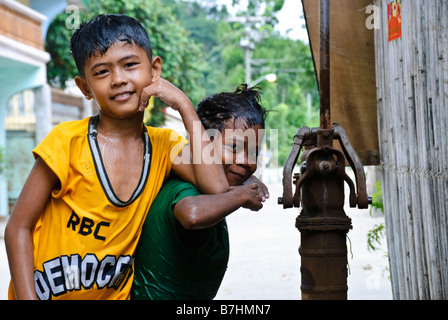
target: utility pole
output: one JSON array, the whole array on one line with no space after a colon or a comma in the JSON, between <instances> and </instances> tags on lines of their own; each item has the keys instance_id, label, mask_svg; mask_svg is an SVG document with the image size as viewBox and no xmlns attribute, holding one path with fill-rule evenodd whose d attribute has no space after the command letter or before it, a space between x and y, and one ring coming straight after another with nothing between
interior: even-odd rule
<instances>
[{"instance_id":1,"label":"utility pole","mask_svg":"<svg viewBox=\"0 0 448 320\"><path fill-rule=\"evenodd\" d=\"M272 19L269 17L264 17L250 16L246 16L238 17L232 17L227 19L227 22L239 22L245 25L245 32L244 36L240 40L240 46L244 49L245 53L245 83L251 83L252 71L251 62L252 64L252 55L255 48L255 40L261 36L254 26L258 23L267 23Z\"/></svg>"}]
</instances>

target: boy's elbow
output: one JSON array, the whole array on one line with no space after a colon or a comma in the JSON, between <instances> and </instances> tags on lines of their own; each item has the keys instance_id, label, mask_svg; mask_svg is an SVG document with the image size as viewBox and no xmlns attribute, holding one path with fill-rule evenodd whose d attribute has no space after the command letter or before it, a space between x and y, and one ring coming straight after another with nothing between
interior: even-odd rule
<instances>
[{"instance_id":1,"label":"boy's elbow","mask_svg":"<svg viewBox=\"0 0 448 320\"><path fill-rule=\"evenodd\" d=\"M229 191L229 185L227 180L223 181L216 181L213 183L212 184L208 184L202 188L201 187L201 192L207 194L220 194Z\"/></svg>"},{"instance_id":2,"label":"boy's elbow","mask_svg":"<svg viewBox=\"0 0 448 320\"><path fill-rule=\"evenodd\" d=\"M183 228L187 230L196 230L201 228L201 222L198 208L195 207L195 206L187 207L182 210L181 219L179 219L179 221Z\"/></svg>"},{"instance_id":3,"label":"boy's elbow","mask_svg":"<svg viewBox=\"0 0 448 320\"><path fill-rule=\"evenodd\" d=\"M4 230L4 237L5 245L7 246L9 242L9 241L11 238L11 234L13 234L13 232L11 230L11 225L8 223L7 223Z\"/></svg>"},{"instance_id":4,"label":"boy's elbow","mask_svg":"<svg viewBox=\"0 0 448 320\"><path fill-rule=\"evenodd\" d=\"M228 186L226 187L218 187L210 188L204 191L203 193L210 195L212 195L221 194L226 192L229 191L229 187Z\"/></svg>"},{"instance_id":5,"label":"boy's elbow","mask_svg":"<svg viewBox=\"0 0 448 320\"><path fill-rule=\"evenodd\" d=\"M16 240L18 235L20 231L14 224L9 221L8 222L5 227L4 232L4 237L5 245L7 248Z\"/></svg>"},{"instance_id":6,"label":"boy's elbow","mask_svg":"<svg viewBox=\"0 0 448 320\"><path fill-rule=\"evenodd\" d=\"M227 181L227 179L225 182L217 186L215 190L214 189L214 194L218 194L228 192L230 187Z\"/></svg>"}]
</instances>

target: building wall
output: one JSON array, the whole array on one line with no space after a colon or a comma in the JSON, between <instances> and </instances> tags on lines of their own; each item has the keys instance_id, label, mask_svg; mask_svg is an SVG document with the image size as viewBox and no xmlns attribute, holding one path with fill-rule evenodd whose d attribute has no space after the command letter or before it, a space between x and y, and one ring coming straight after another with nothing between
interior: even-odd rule
<instances>
[{"instance_id":1,"label":"building wall","mask_svg":"<svg viewBox=\"0 0 448 320\"><path fill-rule=\"evenodd\" d=\"M28 7L29 1L0 0L0 84L0 139L0 147L6 148L6 154L8 158L7 135L5 128L5 118L9 101L12 96L24 90L33 88L36 96L36 123L40 123L35 129L35 137L41 137L47 133L51 127L51 100L46 99L49 95L49 87L46 83L46 65L50 58L49 54L43 50L43 41L41 25L47 18L42 14ZM8 200L7 173L0 176L0 216L8 215ZM10 167L8 171L16 170Z\"/></svg>"},{"instance_id":2,"label":"building wall","mask_svg":"<svg viewBox=\"0 0 448 320\"><path fill-rule=\"evenodd\" d=\"M375 41L378 117L380 152L382 175L383 197L393 295L395 299L448 299L448 106L448 0L429 1L405 0L401 3L402 37L388 42L387 4L393 0L375 0L374 4L380 9L380 25L375 31Z\"/></svg>"}]
</instances>

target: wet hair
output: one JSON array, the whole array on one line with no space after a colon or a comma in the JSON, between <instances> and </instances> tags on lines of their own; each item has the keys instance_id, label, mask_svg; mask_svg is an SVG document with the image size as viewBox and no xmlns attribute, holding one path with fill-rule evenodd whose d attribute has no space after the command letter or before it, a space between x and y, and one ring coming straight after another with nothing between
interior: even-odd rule
<instances>
[{"instance_id":1,"label":"wet hair","mask_svg":"<svg viewBox=\"0 0 448 320\"><path fill-rule=\"evenodd\" d=\"M265 120L267 112L260 104L260 94L257 87L248 88L248 84L242 84L233 92L223 92L212 95L202 100L197 106L196 111L205 129L216 129L221 132L226 129L225 121L234 118L234 122L241 119L248 127L259 125L265 128Z\"/></svg>"},{"instance_id":2,"label":"wet hair","mask_svg":"<svg viewBox=\"0 0 448 320\"><path fill-rule=\"evenodd\" d=\"M100 15L94 18L89 22L80 24L80 26L71 37L71 51L80 75L85 77L84 70L84 66L87 59L97 54L104 55L111 46L119 41L122 41L130 45L135 45L145 50L150 61L152 60L152 50L149 37L143 26L135 19L125 15L119 14L108 14L106 15Z\"/></svg>"}]
</instances>

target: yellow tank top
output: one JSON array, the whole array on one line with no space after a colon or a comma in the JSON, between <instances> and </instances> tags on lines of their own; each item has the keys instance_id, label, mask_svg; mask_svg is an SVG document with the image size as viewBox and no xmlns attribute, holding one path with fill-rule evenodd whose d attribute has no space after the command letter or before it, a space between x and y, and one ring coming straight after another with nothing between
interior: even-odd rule
<instances>
[{"instance_id":1,"label":"yellow tank top","mask_svg":"<svg viewBox=\"0 0 448 320\"><path fill-rule=\"evenodd\" d=\"M63 123L55 127L50 134L32 151L35 157L40 156L59 178L60 186L53 190L49 200L33 231L34 255L34 277L37 296L40 300L57 299L129 299L133 278L133 268L134 254L146 215L163 182L168 176L172 166L172 152L178 154L187 142L184 138L172 130L159 128L145 127L145 156L141 179L138 186L129 200L119 199L114 193L103 165L101 155L96 138L96 128L97 116L83 120ZM15 298L10 285L9 298Z\"/></svg>"}]
</instances>

